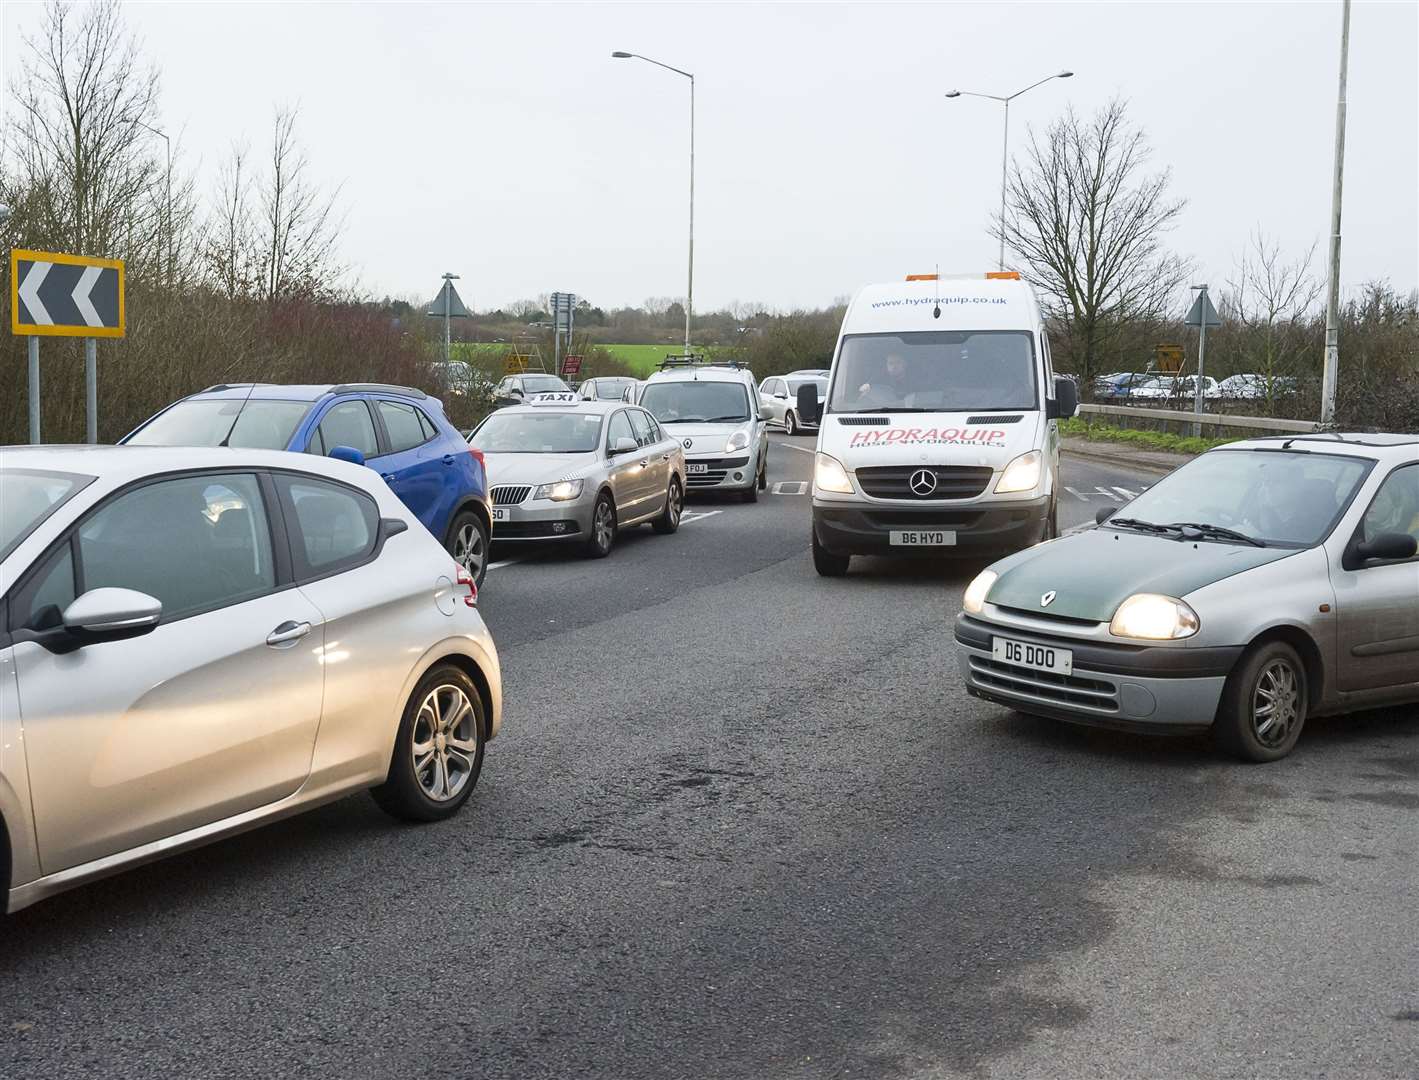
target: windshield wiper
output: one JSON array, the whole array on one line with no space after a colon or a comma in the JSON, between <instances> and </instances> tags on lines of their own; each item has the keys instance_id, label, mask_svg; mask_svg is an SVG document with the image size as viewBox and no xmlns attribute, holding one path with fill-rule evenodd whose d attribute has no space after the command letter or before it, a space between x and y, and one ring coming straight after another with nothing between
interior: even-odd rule
<instances>
[{"instance_id":1,"label":"windshield wiper","mask_svg":"<svg viewBox=\"0 0 1419 1080\"><path fill-rule=\"evenodd\" d=\"M1266 543L1262 540L1234 530L1208 523L1188 523L1175 523L1170 527L1179 529L1194 530L1202 535L1223 539L1228 539L1258 547L1267 547Z\"/></svg>"},{"instance_id":2,"label":"windshield wiper","mask_svg":"<svg viewBox=\"0 0 1419 1080\"><path fill-rule=\"evenodd\" d=\"M705 418L687 417L680 417L671 419L662 419L659 421L663 424L686 423L702 423L707 422Z\"/></svg>"},{"instance_id":3,"label":"windshield wiper","mask_svg":"<svg viewBox=\"0 0 1419 1080\"><path fill-rule=\"evenodd\" d=\"M708 423L727 422L744 422L748 420L748 417L741 415L723 416L711 417L702 422Z\"/></svg>"},{"instance_id":4,"label":"windshield wiper","mask_svg":"<svg viewBox=\"0 0 1419 1080\"><path fill-rule=\"evenodd\" d=\"M1155 534L1167 534L1176 530L1175 526L1162 525L1137 519L1110 517L1102 524L1109 525L1115 525Z\"/></svg>"}]
</instances>

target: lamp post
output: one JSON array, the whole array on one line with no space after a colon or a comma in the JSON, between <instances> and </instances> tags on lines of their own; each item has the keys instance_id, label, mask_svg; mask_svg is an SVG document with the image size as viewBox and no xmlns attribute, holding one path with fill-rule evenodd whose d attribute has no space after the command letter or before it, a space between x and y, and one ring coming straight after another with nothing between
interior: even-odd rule
<instances>
[{"instance_id":1,"label":"lamp post","mask_svg":"<svg viewBox=\"0 0 1419 1080\"><path fill-rule=\"evenodd\" d=\"M139 126L163 139L166 150L166 172L165 183L166 189L165 224L167 235L166 283L170 286L172 278L173 246L172 224L171 153L170 139L167 134L141 121L135 121Z\"/></svg>"},{"instance_id":2,"label":"lamp post","mask_svg":"<svg viewBox=\"0 0 1419 1080\"><path fill-rule=\"evenodd\" d=\"M1004 224L1007 181L1009 103L1029 91L1054 79L1063 79L1072 77L1074 73L1068 70L1061 70L1012 94L1004 96L969 91L953 90L946 94L947 99L963 96L974 96L1002 102L1004 109L1004 124L1002 162L1002 174L1000 198L1000 220L1001 232L998 270L1005 270L1005 251Z\"/></svg>"},{"instance_id":3,"label":"lamp post","mask_svg":"<svg viewBox=\"0 0 1419 1080\"><path fill-rule=\"evenodd\" d=\"M1321 421L1328 424L1334 422L1338 379L1338 336L1341 242L1342 191L1346 114L1346 92L1350 11L1350 0L1344 0L1342 12L1341 47L1333 164L1333 180L1325 341L1323 367Z\"/></svg>"},{"instance_id":4,"label":"lamp post","mask_svg":"<svg viewBox=\"0 0 1419 1080\"><path fill-rule=\"evenodd\" d=\"M690 330L693 301L694 233L694 141L695 109L694 105L695 79L693 74L645 56L623 51L614 51L611 57L619 59L640 59L687 78L690 85L689 105L690 109L689 197L689 231L688 254L687 295L685 310L685 325L684 352L688 355L691 347Z\"/></svg>"}]
</instances>

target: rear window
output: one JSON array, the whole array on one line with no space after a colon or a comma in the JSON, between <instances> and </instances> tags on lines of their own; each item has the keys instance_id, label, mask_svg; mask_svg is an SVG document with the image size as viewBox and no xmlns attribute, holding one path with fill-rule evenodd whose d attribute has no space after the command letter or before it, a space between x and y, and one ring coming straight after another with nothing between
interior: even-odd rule
<instances>
[{"instance_id":1,"label":"rear window","mask_svg":"<svg viewBox=\"0 0 1419 1080\"><path fill-rule=\"evenodd\" d=\"M566 391L570 388L559 378L551 375L526 375L522 377L524 390L528 393L536 393Z\"/></svg>"},{"instance_id":2,"label":"rear window","mask_svg":"<svg viewBox=\"0 0 1419 1080\"><path fill-rule=\"evenodd\" d=\"M190 399L179 402L160 414L125 441L132 445L173 446L227 446L236 448L282 450L287 448L295 432L311 406L306 402L252 399Z\"/></svg>"},{"instance_id":3,"label":"rear window","mask_svg":"<svg viewBox=\"0 0 1419 1080\"><path fill-rule=\"evenodd\" d=\"M0 470L0 559L6 557L42 522L74 494L92 481L93 477L36 470Z\"/></svg>"}]
</instances>

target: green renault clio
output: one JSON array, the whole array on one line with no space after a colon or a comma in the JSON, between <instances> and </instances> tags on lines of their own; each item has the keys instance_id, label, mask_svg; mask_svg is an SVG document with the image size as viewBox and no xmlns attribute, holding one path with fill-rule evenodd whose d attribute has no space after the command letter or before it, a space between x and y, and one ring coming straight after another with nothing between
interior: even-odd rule
<instances>
[{"instance_id":1,"label":"green renault clio","mask_svg":"<svg viewBox=\"0 0 1419 1080\"><path fill-rule=\"evenodd\" d=\"M1101 511L1096 526L1025 550L993 564L969 583L954 627L962 675L970 694L1028 714L1128 730L1168 733L1212 732L1221 747L1243 758L1264 763L1283 757L1293 749L1308 717L1419 700L1419 435L1323 434L1239 442L1208 452L1166 477L1121 509Z\"/></svg>"}]
</instances>

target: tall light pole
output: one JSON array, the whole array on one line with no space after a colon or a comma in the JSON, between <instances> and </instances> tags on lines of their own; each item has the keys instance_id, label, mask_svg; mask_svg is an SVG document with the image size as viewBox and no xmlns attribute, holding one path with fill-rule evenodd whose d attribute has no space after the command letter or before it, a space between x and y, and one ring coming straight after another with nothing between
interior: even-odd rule
<instances>
[{"instance_id":1,"label":"tall light pole","mask_svg":"<svg viewBox=\"0 0 1419 1080\"><path fill-rule=\"evenodd\" d=\"M695 78L693 74L645 56L623 51L614 51L611 57L621 59L633 58L640 59L687 78L690 85L689 105L690 111L689 196L689 228L687 294L685 309L684 353L689 355L691 347L690 331L693 302L694 231L694 139L695 117Z\"/></svg>"},{"instance_id":2,"label":"tall light pole","mask_svg":"<svg viewBox=\"0 0 1419 1080\"><path fill-rule=\"evenodd\" d=\"M1321 412L1321 421L1326 424L1334 421L1338 379L1338 324L1339 310L1342 190L1346 113L1346 91L1350 10L1350 0L1343 0L1341 46L1334 154L1331 220L1332 226L1329 247L1329 273Z\"/></svg>"},{"instance_id":3,"label":"tall light pole","mask_svg":"<svg viewBox=\"0 0 1419 1080\"><path fill-rule=\"evenodd\" d=\"M171 182L172 178L171 147L169 138L167 134L141 121L134 121L139 126L163 139L166 150L166 193L165 222L167 234L167 263L165 276L167 285L171 285L173 269L172 198Z\"/></svg>"},{"instance_id":4,"label":"tall light pole","mask_svg":"<svg viewBox=\"0 0 1419 1080\"><path fill-rule=\"evenodd\" d=\"M1002 173L1000 199L1000 227L1001 231L999 259L999 269L1003 271L1005 267L1005 250L1004 227L1007 183L1009 103L1029 91L1054 79L1063 79L1072 77L1074 73L1068 70L1062 70L1009 95L1002 96L970 91L953 90L944 95L948 98L955 98L963 95L985 98L1001 102L1004 107L1004 125L1002 159Z\"/></svg>"}]
</instances>

